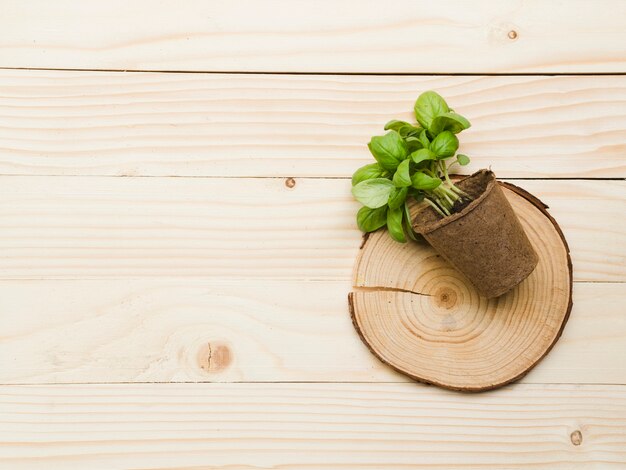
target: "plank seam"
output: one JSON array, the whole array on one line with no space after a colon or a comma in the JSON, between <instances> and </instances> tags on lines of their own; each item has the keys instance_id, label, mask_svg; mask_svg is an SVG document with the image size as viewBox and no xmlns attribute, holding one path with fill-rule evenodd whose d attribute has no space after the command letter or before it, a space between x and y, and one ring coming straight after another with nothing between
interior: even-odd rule
<instances>
[{"instance_id":1,"label":"plank seam","mask_svg":"<svg viewBox=\"0 0 626 470\"><path fill-rule=\"evenodd\" d=\"M225 277L215 278L208 276L200 276L190 280L197 282L210 282L215 285L229 284L235 282L256 282L263 283L267 282L278 283L282 283L285 281L301 283L350 283L351 278L300 278L288 277L266 278L235 277L231 278ZM11 282L37 282L60 281L75 281L96 282L109 281L113 282L126 281L150 281L159 282L180 281L180 276L161 276L157 277L143 276L141 277L100 278L90 277L71 277L63 278L59 277L49 278L20 278L0 277L0 282L4 281ZM622 284L626 281L604 280L574 280L573 282L579 284ZM427 294L422 294L414 292L419 295L429 295ZM365 290L367 287L359 287ZM405 290L398 289L400 292ZM375 285L373 288L378 289Z\"/></svg>"},{"instance_id":2,"label":"plank seam","mask_svg":"<svg viewBox=\"0 0 626 470\"><path fill-rule=\"evenodd\" d=\"M4 383L0 382L0 387L11 387L66 386L101 385L182 385L188 384L209 385L237 384L244 385L267 384L287 385L294 384L308 385L324 384L412 384L418 387L432 387L435 389L432 385L407 379L408 380L390 381L318 381L218 381L112 381L108 382L100 381L62 382L18 382ZM581 386L606 386L618 388L626 386L626 383L594 382L526 382L520 383L511 383L507 386L520 387L543 385L570 386L570 385ZM446 393L442 389L441 393Z\"/></svg>"},{"instance_id":3,"label":"plank seam","mask_svg":"<svg viewBox=\"0 0 626 470\"><path fill-rule=\"evenodd\" d=\"M61 173L43 174L13 173L0 173L0 177L44 177L42 178L55 177L98 178L169 178L192 179L248 179L271 180L282 180L293 178L308 180L351 180L351 176L300 176L296 175L288 176L266 176L244 175L135 175L113 174L65 174ZM508 181L547 181L551 180L558 181L626 181L626 177L508 177L504 176L497 179ZM465 174L454 174L451 176L463 177L470 176Z\"/></svg>"},{"instance_id":4,"label":"plank seam","mask_svg":"<svg viewBox=\"0 0 626 470\"><path fill-rule=\"evenodd\" d=\"M95 68L63 68L41 67L18 67L0 66L0 70L64 71L69 72L100 72L123 73L151 73L174 74L221 74L244 75L283 75L338 76L409 76L467 76L471 77L494 76L613 76L625 76L626 72L503 72L499 73L455 72L442 73L438 72L421 72L417 73L405 72L324 72L274 71L246 71L224 70L186 70L164 69L157 70L153 69L117 69Z\"/></svg>"}]
</instances>

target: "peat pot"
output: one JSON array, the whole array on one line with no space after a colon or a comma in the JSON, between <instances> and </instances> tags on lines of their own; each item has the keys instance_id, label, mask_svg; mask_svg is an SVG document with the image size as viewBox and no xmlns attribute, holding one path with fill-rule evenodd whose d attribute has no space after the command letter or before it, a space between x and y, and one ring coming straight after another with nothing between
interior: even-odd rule
<instances>
[{"instance_id":1,"label":"peat pot","mask_svg":"<svg viewBox=\"0 0 626 470\"><path fill-rule=\"evenodd\" d=\"M538 257L493 172L486 170L481 170L455 184L472 197L472 201L460 211L443 218L429 206L418 212L413 221L413 229L424 236L436 251L466 277L477 290L481 294L488 298L500 296L516 286L530 275L538 263Z\"/></svg>"}]
</instances>

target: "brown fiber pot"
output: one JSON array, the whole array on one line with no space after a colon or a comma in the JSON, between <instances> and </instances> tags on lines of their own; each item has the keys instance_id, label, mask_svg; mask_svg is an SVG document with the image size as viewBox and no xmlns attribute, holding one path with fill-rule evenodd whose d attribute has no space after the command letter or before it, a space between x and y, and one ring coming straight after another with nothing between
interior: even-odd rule
<instances>
[{"instance_id":1,"label":"brown fiber pot","mask_svg":"<svg viewBox=\"0 0 626 470\"><path fill-rule=\"evenodd\" d=\"M482 170L456 183L458 187L472 196L472 202L459 212L443 218L428 206L419 212L414 219L413 227L416 232L422 234L435 250L467 278L481 294L488 298L497 297L509 291L531 274L538 262L538 257L511 206L497 181L493 171Z\"/></svg>"}]
</instances>

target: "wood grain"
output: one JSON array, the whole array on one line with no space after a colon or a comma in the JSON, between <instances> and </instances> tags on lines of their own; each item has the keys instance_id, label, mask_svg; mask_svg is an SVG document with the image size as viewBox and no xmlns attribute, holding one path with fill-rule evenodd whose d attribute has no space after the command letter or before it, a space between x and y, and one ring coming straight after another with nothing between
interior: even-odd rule
<instances>
[{"instance_id":1,"label":"wood grain","mask_svg":"<svg viewBox=\"0 0 626 470\"><path fill-rule=\"evenodd\" d=\"M354 277L355 290L349 295L350 310L354 325L361 338L376 357L397 370L416 380L459 391L474 392L494 389L520 379L542 360L560 337L572 309L572 268L566 241L556 222L550 219L541 202L512 186L503 186L502 191L520 222L539 260L531 274L512 290L496 298L486 298L457 270L426 242L399 245L384 231L378 231L367 238L355 262ZM414 215L420 211L414 206Z\"/></svg>"},{"instance_id":2,"label":"wood grain","mask_svg":"<svg viewBox=\"0 0 626 470\"><path fill-rule=\"evenodd\" d=\"M372 135L383 133L383 125L392 118L412 119L412 105L420 92L434 88L444 95L455 109L470 117L473 127L462 135L462 151L473 157L469 172L489 166L501 177L626 177L626 76L490 77L313 76L65 72L0 70L0 174L80 175L273 176L350 176L356 168L372 161L366 145Z\"/></svg>"},{"instance_id":3,"label":"wood grain","mask_svg":"<svg viewBox=\"0 0 626 470\"><path fill-rule=\"evenodd\" d=\"M0 465L13 469L122 469L225 468L249 469L272 468L288 469L439 468L485 469L542 468L558 469L621 468L626 464L626 388L621 386L514 386L487 394L469 396L408 384L165 384L123 385L0 387L0 435L3 442Z\"/></svg>"},{"instance_id":4,"label":"wood grain","mask_svg":"<svg viewBox=\"0 0 626 470\"><path fill-rule=\"evenodd\" d=\"M0 255L0 384L0 407L0 469L257 469L474 468L610 469L626 467L626 386L626 373L626 281L626 181L518 181L548 203L570 242L577 281L574 285L573 317L552 353L518 385L470 397L411 383L374 359L352 330L346 302L352 265L360 243L347 176L370 159L364 143L390 118L410 118L411 104L419 92L435 88L473 121L462 147L473 159L470 171L490 165L501 178L626 178L626 78L622 76L398 76L85 72L18 70L12 68L356 73L626 73L626 4L620 1L561 3L536 0L453 2L397 0L389 4L323 0L295 5L287 0L224 2L71 1L5 1L0 5ZM263 383L259 381L317 381L330 383ZM128 382L77 386L71 382Z\"/></svg>"},{"instance_id":5,"label":"wood grain","mask_svg":"<svg viewBox=\"0 0 626 470\"><path fill-rule=\"evenodd\" d=\"M96 1L74 2L70 0L24 2L11 0L4 2L0 25L3 36L0 66L9 67L222 71L415 73L624 72L626 66L624 18L626 14L625 3L619 0L604 0L599 6L590 2L577 1L568 8L559 2L527 1L495 2L489 0L433 2L426 1L394 0L382 6L374 0L361 1L357 6L349 0L320 0L312 3L300 2L296 8L289 0L224 2L187 1L183 3L170 0L160 2L111 0L105 4Z\"/></svg>"},{"instance_id":6,"label":"wood grain","mask_svg":"<svg viewBox=\"0 0 626 470\"><path fill-rule=\"evenodd\" d=\"M349 180L297 179L292 189L281 179L55 177L29 177L0 177L0 279L81 278L198 277L224 279L246 278L287 279L349 279L361 237L354 220L359 205L351 197ZM626 225L622 216L626 211L626 181L524 181L519 184L547 203L569 242L574 266L574 279L578 281L626 281Z\"/></svg>"},{"instance_id":7,"label":"wood grain","mask_svg":"<svg viewBox=\"0 0 626 470\"><path fill-rule=\"evenodd\" d=\"M378 361L360 341L351 324L346 296L351 289L350 281L218 281L169 279L161 280L90 281L0 281L0 359L0 383L155 382L207 381L216 382L241 381L316 381L401 382L407 380ZM555 348L523 381L527 383L603 383L626 384L626 317L623 313L623 300L626 295L626 283L575 283L572 316Z\"/></svg>"}]
</instances>

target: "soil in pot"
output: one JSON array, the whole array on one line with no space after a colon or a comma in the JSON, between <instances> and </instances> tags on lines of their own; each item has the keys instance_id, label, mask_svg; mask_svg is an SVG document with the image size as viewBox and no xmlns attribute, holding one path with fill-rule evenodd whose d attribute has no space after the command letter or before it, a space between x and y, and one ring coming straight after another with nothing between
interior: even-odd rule
<instances>
[{"instance_id":1,"label":"soil in pot","mask_svg":"<svg viewBox=\"0 0 626 470\"><path fill-rule=\"evenodd\" d=\"M444 219L428 206L416 214L413 223L414 230L425 238L441 256L467 277L481 295L490 298L499 296L509 291L529 276L538 263L538 257L492 171L482 170L460 181L456 185L471 196L472 200L455 207L456 212Z\"/></svg>"}]
</instances>

